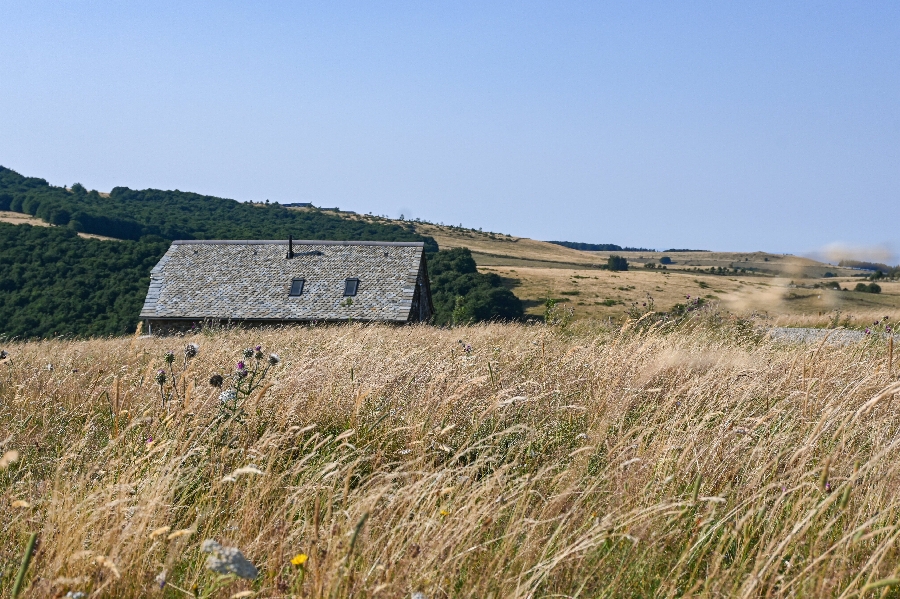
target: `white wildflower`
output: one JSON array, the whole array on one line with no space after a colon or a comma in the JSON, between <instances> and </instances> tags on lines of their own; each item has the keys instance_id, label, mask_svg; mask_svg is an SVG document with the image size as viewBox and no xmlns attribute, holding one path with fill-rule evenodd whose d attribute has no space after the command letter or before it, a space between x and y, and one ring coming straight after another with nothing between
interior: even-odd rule
<instances>
[{"instance_id":1,"label":"white wildflower","mask_svg":"<svg viewBox=\"0 0 900 599\"><path fill-rule=\"evenodd\" d=\"M259 469L252 464L247 466L236 469L231 475L235 477L245 474L250 474L261 475L265 473Z\"/></svg>"}]
</instances>

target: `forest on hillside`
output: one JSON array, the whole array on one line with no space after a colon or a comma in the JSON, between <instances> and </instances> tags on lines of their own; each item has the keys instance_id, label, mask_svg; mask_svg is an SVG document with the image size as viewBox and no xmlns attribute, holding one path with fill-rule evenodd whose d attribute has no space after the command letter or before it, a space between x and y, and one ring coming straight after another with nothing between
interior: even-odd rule
<instances>
[{"instance_id":1,"label":"forest on hillside","mask_svg":"<svg viewBox=\"0 0 900 599\"><path fill-rule=\"evenodd\" d=\"M547 241L549 243L573 249L584 251L606 252L609 251L631 251L654 252L657 250L647 248L631 247L624 247L614 244L598 244L578 242L560 241Z\"/></svg>"},{"instance_id":2,"label":"forest on hillside","mask_svg":"<svg viewBox=\"0 0 900 599\"><path fill-rule=\"evenodd\" d=\"M116 187L108 194L89 191L79 184L74 184L71 189L49 185L44 179L25 177L0 165L0 209L29 214L55 225L67 227L75 231L137 241L146 236L155 236L165 239L285 239L291 234L296 239L324 239L341 240L362 239L382 241L425 241L427 251L437 251L438 247L433 238L416 234L409 225L369 222L349 219L317 210L301 211L285 208L279 204L254 204L182 191L132 190L126 187Z\"/></svg>"},{"instance_id":3,"label":"forest on hillside","mask_svg":"<svg viewBox=\"0 0 900 599\"><path fill-rule=\"evenodd\" d=\"M282 238L348 240L423 241L435 273L432 278L437 323L519 318L523 313L521 302L504 286L498 276L478 272L467 250L438 251L437 243L403 225L347 219L318 211L294 211L276 204L260 205L178 191L114 189L108 196L73 184L72 190L49 185L45 180L26 177L0 166L0 209L30 214L58 226L38 227L0 223L0 336L30 338L61 335L81 337L128 334L134 332L149 283L149 272L174 239L274 239ZM114 237L122 241L106 241L79 237L78 232Z\"/></svg>"}]
</instances>

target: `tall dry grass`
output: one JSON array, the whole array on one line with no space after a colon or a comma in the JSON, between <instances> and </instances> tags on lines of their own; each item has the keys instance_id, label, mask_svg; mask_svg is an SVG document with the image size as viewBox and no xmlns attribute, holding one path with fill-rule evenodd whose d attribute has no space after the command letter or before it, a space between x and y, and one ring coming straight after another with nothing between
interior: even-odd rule
<instances>
[{"instance_id":1,"label":"tall dry grass","mask_svg":"<svg viewBox=\"0 0 900 599\"><path fill-rule=\"evenodd\" d=\"M719 323L667 331L556 330L540 325L489 325L449 330L356 325L224 332L183 338L50 341L9 345L10 358L0 366L0 453L16 450L21 458L0 471L0 559L5 567L0 592L8 594L29 532L40 534L23 597L58 597L77 590L98 597L208 596L216 581L198 548L207 537L240 549L261 571L257 581L234 580L213 595L227 597L250 590L260 597L403 597L419 591L427 597L878 596L893 591L899 579L900 493L900 388L886 372L886 349L873 340L849 347L781 346L761 340L745 327ZM214 427L219 391L205 384L211 373L231 371L243 348L260 344L283 359L268 375L273 385L246 402L247 421ZM201 347L186 376L195 384L189 399L163 410L154 376L166 349L178 351L189 340ZM302 566L290 563L300 553L309 557Z\"/></svg>"}]
</instances>

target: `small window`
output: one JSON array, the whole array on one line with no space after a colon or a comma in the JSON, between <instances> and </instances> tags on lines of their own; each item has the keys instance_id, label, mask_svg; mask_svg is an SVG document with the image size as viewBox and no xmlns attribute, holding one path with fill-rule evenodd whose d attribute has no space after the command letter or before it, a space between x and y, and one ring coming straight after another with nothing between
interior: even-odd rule
<instances>
[{"instance_id":1,"label":"small window","mask_svg":"<svg viewBox=\"0 0 900 599\"><path fill-rule=\"evenodd\" d=\"M345 282L344 296L354 296L357 294L359 283L359 278L348 278Z\"/></svg>"},{"instance_id":2,"label":"small window","mask_svg":"<svg viewBox=\"0 0 900 599\"><path fill-rule=\"evenodd\" d=\"M291 283L290 296L298 296L302 295L305 279L299 278L301 279L293 279Z\"/></svg>"}]
</instances>

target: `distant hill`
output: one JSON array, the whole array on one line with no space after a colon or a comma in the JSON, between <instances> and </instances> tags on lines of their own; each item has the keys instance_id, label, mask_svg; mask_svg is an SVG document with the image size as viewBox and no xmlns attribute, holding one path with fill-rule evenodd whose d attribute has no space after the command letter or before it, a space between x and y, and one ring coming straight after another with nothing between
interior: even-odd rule
<instances>
[{"instance_id":1,"label":"distant hill","mask_svg":"<svg viewBox=\"0 0 900 599\"><path fill-rule=\"evenodd\" d=\"M657 250L646 248L624 247L614 244L595 244L578 242L558 241L547 241L549 243L573 249L584 251L609 252L610 251L627 251L654 252Z\"/></svg>"}]
</instances>

